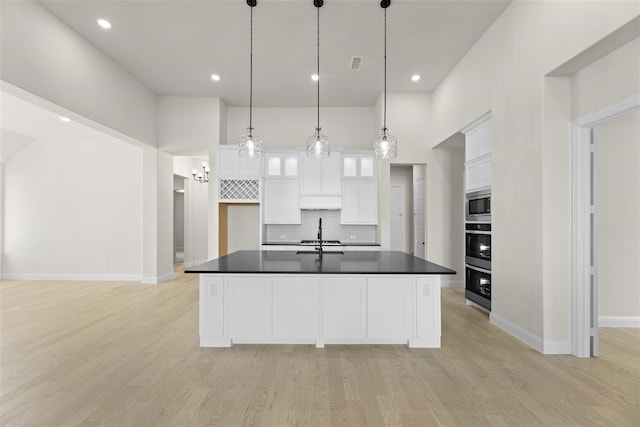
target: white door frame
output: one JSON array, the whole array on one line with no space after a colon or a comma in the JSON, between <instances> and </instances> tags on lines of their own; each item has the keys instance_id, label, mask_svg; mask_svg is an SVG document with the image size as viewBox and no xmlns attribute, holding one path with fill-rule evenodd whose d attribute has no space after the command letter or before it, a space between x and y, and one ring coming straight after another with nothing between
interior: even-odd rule
<instances>
[{"instance_id":1,"label":"white door frame","mask_svg":"<svg viewBox=\"0 0 640 427\"><path fill-rule=\"evenodd\" d=\"M398 188L401 190L400 193L402 198L401 209L402 215L401 213L402 219L402 246L401 251L405 252L404 251L404 246L406 242L407 232L405 224L405 217L406 213L405 208L405 184L390 184L390 194L394 188ZM390 208L390 214L391 212L391 206Z\"/></svg>"},{"instance_id":2,"label":"white door frame","mask_svg":"<svg viewBox=\"0 0 640 427\"><path fill-rule=\"evenodd\" d=\"M424 226L424 222L426 215L426 210L424 207L424 202L426 199L426 181L425 177L418 179L413 181L413 233L414 243L413 247L414 253L413 255L417 257L419 252L419 247L423 245L424 253L422 258L426 259L426 244L425 246L426 238L426 227ZM423 231L422 235L418 235L417 206L417 194L418 184L422 180L423 200L423 204L422 208L424 212L423 215Z\"/></svg>"},{"instance_id":3,"label":"white door frame","mask_svg":"<svg viewBox=\"0 0 640 427\"><path fill-rule=\"evenodd\" d=\"M591 318L592 314L591 299L591 276L593 272L591 262L592 235L591 230L591 177L592 173L591 160L591 133L593 128L603 122L617 116L640 108L640 95L635 95L601 109L578 118L572 121L571 144L571 187L572 209L571 217L572 229L571 237L572 281L572 354L578 357L590 357L591 347Z\"/></svg>"}]
</instances>

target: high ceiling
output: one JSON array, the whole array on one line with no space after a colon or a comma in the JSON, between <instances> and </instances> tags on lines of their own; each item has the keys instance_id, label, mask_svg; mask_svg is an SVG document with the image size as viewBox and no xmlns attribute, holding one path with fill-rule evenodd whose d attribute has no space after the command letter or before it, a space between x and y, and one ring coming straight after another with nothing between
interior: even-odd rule
<instances>
[{"instance_id":1,"label":"high ceiling","mask_svg":"<svg viewBox=\"0 0 640 427\"><path fill-rule=\"evenodd\" d=\"M110 1L40 0L41 4L159 95L206 96L221 97L228 106L248 106L249 97L249 7L244 0L114 0ZM431 92L508 5L511 0L443 0L395 0L387 10L388 28L388 92ZM316 69L316 9L311 0L259 0L254 10L254 106L271 107L291 107L316 106L316 88L310 77ZM373 106L383 89L383 10L377 0L326 0L320 11L320 44L321 106ZM360 71L350 71L349 66L353 56L364 57ZM98 18L108 19L113 27L106 31L96 24ZM214 83L209 76L213 73L221 75L220 81ZM415 84L410 78L414 74L421 74L421 80Z\"/></svg>"}]
</instances>

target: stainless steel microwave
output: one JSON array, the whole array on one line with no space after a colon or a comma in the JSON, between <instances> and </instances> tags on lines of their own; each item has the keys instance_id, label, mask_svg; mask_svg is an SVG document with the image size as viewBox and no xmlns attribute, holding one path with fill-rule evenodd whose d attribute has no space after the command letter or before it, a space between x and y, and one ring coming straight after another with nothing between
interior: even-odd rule
<instances>
[{"instance_id":1,"label":"stainless steel microwave","mask_svg":"<svg viewBox=\"0 0 640 427\"><path fill-rule=\"evenodd\" d=\"M466 194L466 199L465 208L467 221L476 221L491 222L491 190L480 190L482 191L471 192Z\"/></svg>"}]
</instances>

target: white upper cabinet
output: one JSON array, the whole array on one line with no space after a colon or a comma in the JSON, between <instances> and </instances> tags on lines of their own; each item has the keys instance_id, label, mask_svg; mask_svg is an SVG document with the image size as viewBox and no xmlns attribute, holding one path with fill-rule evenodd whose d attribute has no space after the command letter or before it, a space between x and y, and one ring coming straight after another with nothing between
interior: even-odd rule
<instances>
[{"instance_id":1,"label":"white upper cabinet","mask_svg":"<svg viewBox=\"0 0 640 427\"><path fill-rule=\"evenodd\" d=\"M465 192L470 192L488 188L491 187L491 156L489 155L470 161L465 164Z\"/></svg>"},{"instance_id":2,"label":"white upper cabinet","mask_svg":"<svg viewBox=\"0 0 640 427\"><path fill-rule=\"evenodd\" d=\"M487 120L468 130L465 134L465 161L469 161L483 157L491 154L491 120Z\"/></svg>"},{"instance_id":3,"label":"white upper cabinet","mask_svg":"<svg viewBox=\"0 0 640 427\"><path fill-rule=\"evenodd\" d=\"M301 195L341 195L341 175L340 171L341 163L341 153L333 151L329 157L319 159L314 157L307 156L305 151L299 154L302 173L301 178Z\"/></svg>"},{"instance_id":4,"label":"white upper cabinet","mask_svg":"<svg viewBox=\"0 0 640 427\"><path fill-rule=\"evenodd\" d=\"M341 224L350 225L377 225L377 188L376 181L372 180L343 180L343 192L342 196L343 200L341 214Z\"/></svg>"},{"instance_id":5,"label":"white upper cabinet","mask_svg":"<svg viewBox=\"0 0 640 427\"><path fill-rule=\"evenodd\" d=\"M372 179L376 178L376 163L372 152L343 152L342 159L342 177L346 179L356 179L365 178Z\"/></svg>"},{"instance_id":6,"label":"white upper cabinet","mask_svg":"<svg viewBox=\"0 0 640 427\"><path fill-rule=\"evenodd\" d=\"M342 161L342 199L341 224L346 224L373 225L377 224L377 182L376 163L372 151L360 152L355 152L344 151Z\"/></svg>"},{"instance_id":7,"label":"white upper cabinet","mask_svg":"<svg viewBox=\"0 0 640 427\"><path fill-rule=\"evenodd\" d=\"M262 175L262 159L258 158L254 158L240 157L238 153L238 147L235 145L222 145L218 147L217 172L218 176L229 177L258 177Z\"/></svg>"},{"instance_id":8,"label":"white upper cabinet","mask_svg":"<svg viewBox=\"0 0 640 427\"><path fill-rule=\"evenodd\" d=\"M465 192L475 191L491 187L491 124L490 115L485 115L464 130L465 136Z\"/></svg>"},{"instance_id":9,"label":"white upper cabinet","mask_svg":"<svg viewBox=\"0 0 640 427\"><path fill-rule=\"evenodd\" d=\"M298 154L295 150L290 152L270 152L265 154L265 178L298 178Z\"/></svg>"},{"instance_id":10,"label":"white upper cabinet","mask_svg":"<svg viewBox=\"0 0 640 427\"><path fill-rule=\"evenodd\" d=\"M300 224L301 220L299 185L297 180L277 179L265 179L264 184L264 197L263 201L264 219L264 224Z\"/></svg>"},{"instance_id":11,"label":"white upper cabinet","mask_svg":"<svg viewBox=\"0 0 640 427\"><path fill-rule=\"evenodd\" d=\"M342 205L342 181L341 177L342 157L340 151L333 151L329 157L319 159L307 156L305 152L299 152L300 182L300 207L303 209L341 209Z\"/></svg>"},{"instance_id":12,"label":"white upper cabinet","mask_svg":"<svg viewBox=\"0 0 640 427\"><path fill-rule=\"evenodd\" d=\"M263 202L264 224L301 224L300 198L300 193L298 171L298 151L283 151L271 152L265 153L264 160L264 174L265 178L264 183Z\"/></svg>"}]
</instances>

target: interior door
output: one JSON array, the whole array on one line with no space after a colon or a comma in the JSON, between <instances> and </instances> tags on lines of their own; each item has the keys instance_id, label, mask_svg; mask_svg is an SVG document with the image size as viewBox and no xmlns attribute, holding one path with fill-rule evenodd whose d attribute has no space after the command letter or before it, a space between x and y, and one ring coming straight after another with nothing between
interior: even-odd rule
<instances>
[{"instance_id":1,"label":"interior door","mask_svg":"<svg viewBox=\"0 0 640 427\"><path fill-rule=\"evenodd\" d=\"M404 186L398 185L392 185L390 193L390 219L391 245L390 249L393 251L404 251L405 249L404 245L405 237L404 238L405 230L404 223L405 219L404 204Z\"/></svg>"},{"instance_id":2,"label":"interior door","mask_svg":"<svg viewBox=\"0 0 640 427\"><path fill-rule=\"evenodd\" d=\"M426 242L425 233L425 180L423 178L414 182L414 201L413 205L414 209L414 231L415 235L414 242L414 256L424 259L426 255L425 240Z\"/></svg>"}]
</instances>

